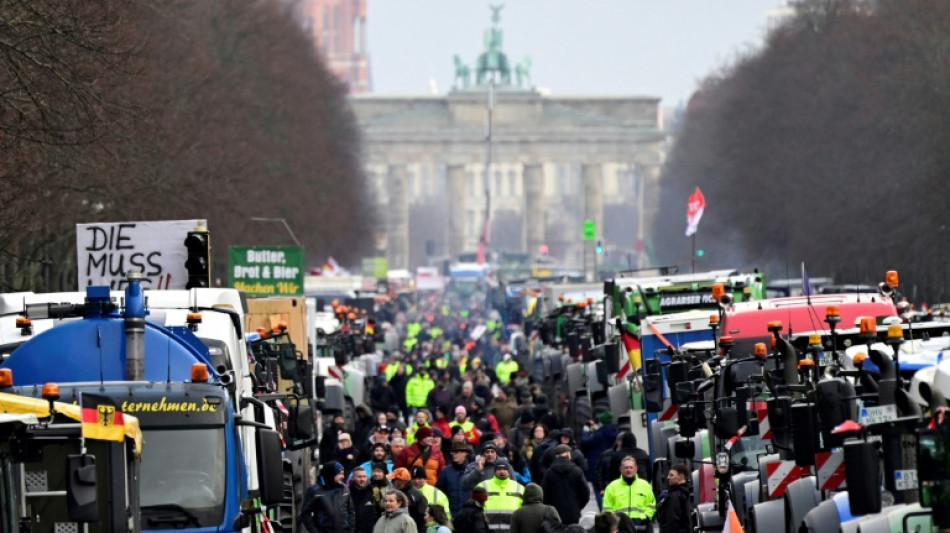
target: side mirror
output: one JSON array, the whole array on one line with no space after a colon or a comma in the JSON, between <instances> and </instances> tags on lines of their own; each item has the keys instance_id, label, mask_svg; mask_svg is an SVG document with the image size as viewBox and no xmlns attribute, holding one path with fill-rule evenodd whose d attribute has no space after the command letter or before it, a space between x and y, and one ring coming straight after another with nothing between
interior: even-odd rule
<instances>
[{"instance_id":1,"label":"side mirror","mask_svg":"<svg viewBox=\"0 0 950 533\"><path fill-rule=\"evenodd\" d=\"M668 388L672 391L678 391L678 384L685 382L688 382L688 364L684 361L674 361L668 365L666 370L667 374L667 382ZM672 400L676 404L684 402L678 400L678 395L674 392Z\"/></svg>"},{"instance_id":2,"label":"side mirror","mask_svg":"<svg viewBox=\"0 0 950 533\"><path fill-rule=\"evenodd\" d=\"M692 459L695 454L695 447L692 441L686 439L684 440L679 440L674 443L674 456L678 459Z\"/></svg>"},{"instance_id":3,"label":"side mirror","mask_svg":"<svg viewBox=\"0 0 950 533\"><path fill-rule=\"evenodd\" d=\"M849 502L851 513L855 516L880 512L882 507L881 480L878 456L876 443L863 441L844 442L844 453L846 480L848 486Z\"/></svg>"},{"instance_id":4,"label":"side mirror","mask_svg":"<svg viewBox=\"0 0 950 533\"><path fill-rule=\"evenodd\" d=\"M931 508L935 524L942 529L950 526L950 469L944 459L950 451L950 433L942 428L921 430L918 436L917 458L918 470L918 481L921 497L921 506Z\"/></svg>"},{"instance_id":5,"label":"side mirror","mask_svg":"<svg viewBox=\"0 0 950 533\"><path fill-rule=\"evenodd\" d=\"M674 387L671 387L672 391L672 404L681 405L688 403L691 395L695 394L695 384L691 381L682 381L676 383Z\"/></svg>"},{"instance_id":6,"label":"side mirror","mask_svg":"<svg viewBox=\"0 0 950 533\"><path fill-rule=\"evenodd\" d=\"M256 433L258 461L258 472L260 496L261 502L265 505L274 505L283 501L283 483L282 446L280 435L275 431L267 429L259 429Z\"/></svg>"},{"instance_id":7,"label":"side mirror","mask_svg":"<svg viewBox=\"0 0 950 533\"><path fill-rule=\"evenodd\" d=\"M791 407L791 417L794 460L798 466L815 466L815 454L818 449L818 429L815 425L815 407L811 404L796 404Z\"/></svg>"},{"instance_id":8,"label":"side mirror","mask_svg":"<svg viewBox=\"0 0 950 533\"><path fill-rule=\"evenodd\" d=\"M663 383L659 362L655 359L644 361L644 367L645 373L643 383L644 397L646 410L652 413L656 413L661 411L663 407Z\"/></svg>"},{"instance_id":9,"label":"side mirror","mask_svg":"<svg viewBox=\"0 0 950 533\"><path fill-rule=\"evenodd\" d=\"M67 456L67 508L69 519L75 522L97 522L99 518L99 513L97 493L97 483L95 459L94 455L82 454Z\"/></svg>"},{"instance_id":10,"label":"side mirror","mask_svg":"<svg viewBox=\"0 0 950 533\"><path fill-rule=\"evenodd\" d=\"M677 409L677 420L679 428L679 434L684 437L689 438L695 436L697 429L695 412L696 408L693 404L680 404Z\"/></svg>"},{"instance_id":11,"label":"side mirror","mask_svg":"<svg viewBox=\"0 0 950 533\"><path fill-rule=\"evenodd\" d=\"M716 414L714 426L716 437L723 440L729 440L737 434L739 429L737 411L735 407L721 407Z\"/></svg>"},{"instance_id":12,"label":"side mirror","mask_svg":"<svg viewBox=\"0 0 950 533\"><path fill-rule=\"evenodd\" d=\"M313 410L309 405L296 404L291 406L288 427L288 434L290 438L287 447L288 450L296 450L311 446L317 443Z\"/></svg>"},{"instance_id":13,"label":"side mirror","mask_svg":"<svg viewBox=\"0 0 950 533\"><path fill-rule=\"evenodd\" d=\"M604 351L607 372L611 374L616 374L621 369L620 351L618 343L614 342L606 345Z\"/></svg>"}]
</instances>

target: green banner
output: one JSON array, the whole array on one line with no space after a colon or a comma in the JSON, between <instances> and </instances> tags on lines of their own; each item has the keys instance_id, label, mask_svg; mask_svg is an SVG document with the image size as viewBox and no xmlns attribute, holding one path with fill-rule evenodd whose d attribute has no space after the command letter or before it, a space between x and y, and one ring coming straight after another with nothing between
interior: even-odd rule
<instances>
[{"instance_id":1,"label":"green banner","mask_svg":"<svg viewBox=\"0 0 950 533\"><path fill-rule=\"evenodd\" d=\"M362 259L362 275L365 277L372 277L378 280L383 280L387 279L388 269L388 259L385 257L371 257Z\"/></svg>"},{"instance_id":2,"label":"green banner","mask_svg":"<svg viewBox=\"0 0 950 533\"><path fill-rule=\"evenodd\" d=\"M249 296L303 296L304 262L303 248L294 246L229 246L229 286L243 291Z\"/></svg>"}]
</instances>

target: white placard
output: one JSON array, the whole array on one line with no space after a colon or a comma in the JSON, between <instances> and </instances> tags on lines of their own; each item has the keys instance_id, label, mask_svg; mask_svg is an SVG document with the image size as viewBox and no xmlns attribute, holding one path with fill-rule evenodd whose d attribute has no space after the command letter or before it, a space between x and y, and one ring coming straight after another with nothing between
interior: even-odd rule
<instances>
[{"instance_id":1,"label":"white placard","mask_svg":"<svg viewBox=\"0 0 950 533\"><path fill-rule=\"evenodd\" d=\"M892 421L897 418L896 405L884 405L880 406L862 408L860 412L860 422L864 425L872 425Z\"/></svg>"},{"instance_id":2,"label":"white placard","mask_svg":"<svg viewBox=\"0 0 950 533\"><path fill-rule=\"evenodd\" d=\"M124 289L127 272L137 270L144 274L143 287L147 289L184 289L187 282L187 273L185 266L187 252L184 242L189 232L200 226L207 226L206 220L175 220L171 221L157 221L81 224L76 224L78 287L82 290L91 285L107 285L114 289Z\"/></svg>"},{"instance_id":3,"label":"white placard","mask_svg":"<svg viewBox=\"0 0 950 533\"><path fill-rule=\"evenodd\" d=\"M916 490L918 487L918 478L916 470L896 470L894 474L895 478L895 486L896 490Z\"/></svg>"}]
</instances>

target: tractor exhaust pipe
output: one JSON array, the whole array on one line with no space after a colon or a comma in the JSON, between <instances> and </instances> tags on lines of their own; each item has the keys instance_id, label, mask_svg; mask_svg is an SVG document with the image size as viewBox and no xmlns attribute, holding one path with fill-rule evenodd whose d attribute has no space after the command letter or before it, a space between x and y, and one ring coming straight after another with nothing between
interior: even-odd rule
<instances>
[{"instance_id":1,"label":"tractor exhaust pipe","mask_svg":"<svg viewBox=\"0 0 950 533\"><path fill-rule=\"evenodd\" d=\"M145 344L145 318L146 314L144 294L141 284L143 277L141 272L135 271L127 273L127 283L125 295L124 325L126 336L126 379L130 381L141 381L145 379L144 372L145 356L144 352Z\"/></svg>"}]
</instances>

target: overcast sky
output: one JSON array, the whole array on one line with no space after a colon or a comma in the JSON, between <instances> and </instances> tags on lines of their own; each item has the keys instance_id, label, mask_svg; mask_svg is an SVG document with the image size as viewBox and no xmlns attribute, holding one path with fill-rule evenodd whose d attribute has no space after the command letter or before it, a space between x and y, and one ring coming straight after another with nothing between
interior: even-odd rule
<instances>
[{"instance_id":1,"label":"overcast sky","mask_svg":"<svg viewBox=\"0 0 950 533\"><path fill-rule=\"evenodd\" d=\"M417 94L430 92L430 78L442 94L452 88L454 54L459 54L470 67L483 49L483 31L491 26L489 4L504 4L500 26L504 33L503 49L513 63L531 56L533 84L557 94L649 95L662 97L664 106L686 101L700 80L742 52L760 48L766 25L766 12L786 2L782 0L492 0L368 0L367 40L375 94Z\"/></svg>"}]
</instances>

